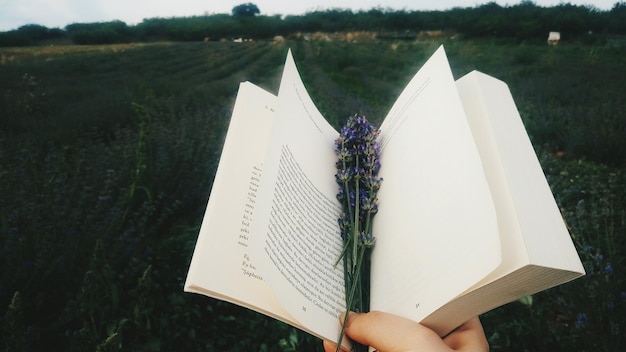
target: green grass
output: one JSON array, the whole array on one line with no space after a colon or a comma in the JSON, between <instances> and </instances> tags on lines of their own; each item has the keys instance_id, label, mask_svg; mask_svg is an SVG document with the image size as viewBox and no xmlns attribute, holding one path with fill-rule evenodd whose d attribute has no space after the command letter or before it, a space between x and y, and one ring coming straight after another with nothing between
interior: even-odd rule
<instances>
[{"instance_id":1,"label":"green grass","mask_svg":"<svg viewBox=\"0 0 626 352\"><path fill-rule=\"evenodd\" d=\"M589 274L585 278L534 296L532 300L513 303L482 316L493 351L535 351L618 350L625 345L626 316L625 231L626 101L626 67L623 47L565 45L554 47L446 39L420 42L367 41L355 42L291 41L278 45L269 42L231 43L164 43L99 46L66 46L0 49L0 349L7 350L261 350L287 350L290 343L302 351L322 349L317 340L280 323L244 309L203 297L182 293L182 285L217 164L239 81L248 80L276 93L287 48L291 48L308 89L319 108L332 124L339 126L346 117L360 111L379 123L409 79L439 44L444 43L456 78L476 69L507 81Z\"/></svg>"}]
</instances>

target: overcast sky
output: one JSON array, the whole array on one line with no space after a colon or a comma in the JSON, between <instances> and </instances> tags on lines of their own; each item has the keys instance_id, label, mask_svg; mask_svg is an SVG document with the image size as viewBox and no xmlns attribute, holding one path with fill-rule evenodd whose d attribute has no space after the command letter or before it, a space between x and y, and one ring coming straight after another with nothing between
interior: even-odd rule
<instances>
[{"instance_id":1,"label":"overcast sky","mask_svg":"<svg viewBox=\"0 0 626 352\"><path fill-rule=\"evenodd\" d=\"M71 23L101 22L115 20L120 20L130 25L135 25L145 18L164 17L175 17L222 13L230 13L232 8L238 4L251 2L257 5L262 14L302 14L309 11L339 8L358 10L366 10L377 7L399 10L444 10L456 7L472 7L490 2L487 0L323 0L213 0L0 0L0 31L15 29L26 24L37 24L52 28L62 28ZM618 0L573 0L569 1L553 0L537 0L533 2L539 6L554 6L564 2L579 5L590 5L602 10L610 10ZM496 0L501 6L517 4L522 0Z\"/></svg>"}]
</instances>

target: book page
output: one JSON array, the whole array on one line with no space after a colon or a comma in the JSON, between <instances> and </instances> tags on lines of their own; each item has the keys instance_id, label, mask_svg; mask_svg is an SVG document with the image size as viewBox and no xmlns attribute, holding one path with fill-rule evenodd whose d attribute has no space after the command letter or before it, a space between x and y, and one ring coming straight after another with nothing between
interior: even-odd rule
<instances>
[{"instance_id":1,"label":"book page","mask_svg":"<svg viewBox=\"0 0 626 352\"><path fill-rule=\"evenodd\" d=\"M475 70L459 80L457 84L474 133L480 138L477 144L484 160L492 160L485 166L489 173L498 174L504 184L500 186L507 189L509 206L516 210L516 217L512 223L506 223L507 227L523 234L519 236L527 249L526 260L534 264L580 272L584 271L558 207L512 97L506 83ZM515 251L520 245L511 245L511 252ZM497 154L489 153L497 149ZM494 179L490 184L498 182ZM492 171L497 168L499 173ZM514 269L516 264L511 261Z\"/></svg>"},{"instance_id":2,"label":"book page","mask_svg":"<svg viewBox=\"0 0 626 352\"><path fill-rule=\"evenodd\" d=\"M526 131L506 83L480 72L473 71L457 81L457 86L480 153L497 209L504 259L497 273L500 277L529 264L582 273L584 270Z\"/></svg>"},{"instance_id":3,"label":"book page","mask_svg":"<svg viewBox=\"0 0 626 352\"><path fill-rule=\"evenodd\" d=\"M501 261L496 214L479 155L463 111L445 53L441 47L428 61L406 87L381 126L381 176L383 180L379 194L379 211L374 220L373 228L376 241L372 259L371 309L389 312L419 321L472 286L495 269Z\"/></svg>"},{"instance_id":4,"label":"book page","mask_svg":"<svg viewBox=\"0 0 626 352\"><path fill-rule=\"evenodd\" d=\"M260 182L267 143L274 118L274 112L277 97L245 81L240 87L207 207L185 285L185 291L199 293L245 306L288 322L293 320L277 301L272 291L263 280L263 276L257 269L256 264L250 259L249 244L252 235L251 222L254 218L257 205L256 198Z\"/></svg>"},{"instance_id":5,"label":"book page","mask_svg":"<svg viewBox=\"0 0 626 352\"><path fill-rule=\"evenodd\" d=\"M341 210L336 195L334 142L338 134L319 113L306 91L297 71L293 58L288 54L280 87L274 125L269 142L257 204L263 204L253 222L253 232L266 234L253 239L252 258L284 307L298 322L320 337L331 340L338 339L340 329L338 317L345 308L343 265L333 266L340 255L342 244L337 223L337 219Z\"/></svg>"},{"instance_id":6,"label":"book page","mask_svg":"<svg viewBox=\"0 0 626 352\"><path fill-rule=\"evenodd\" d=\"M455 82L478 149L497 213L502 255L502 261L499 267L467 291L425 319L423 323L436 330L447 330L439 322L455 322L457 326L472 317L507 303L579 277L584 271L543 174L512 97L505 83L487 75L474 71Z\"/></svg>"}]
</instances>

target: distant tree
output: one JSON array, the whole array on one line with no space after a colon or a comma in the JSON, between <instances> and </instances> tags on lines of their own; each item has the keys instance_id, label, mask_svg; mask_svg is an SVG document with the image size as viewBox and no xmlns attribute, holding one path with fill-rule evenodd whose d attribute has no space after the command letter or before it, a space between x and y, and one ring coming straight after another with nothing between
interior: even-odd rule
<instances>
[{"instance_id":1,"label":"distant tree","mask_svg":"<svg viewBox=\"0 0 626 352\"><path fill-rule=\"evenodd\" d=\"M260 11L256 4L250 3L244 3L233 7L232 11L232 15L236 17L253 17L256 15L260 14Z\"/></svg>"},{"instance_id":2,"label":"distant tree","mask_svg":"<svg viewBox=\"0 0 626 352\"><path fill-rule=\"evenodd\" d=\"M614 3L613 7L609 13L609 21L608 26L610 31L614 33L619 33L623 34L626 33L626 2L621 1Z\"/></svg>"},{"instance_id":3,"label":"distant tree","mask_svg":"<svg viewBox=\"0 0 626 352\"><path fill-rule=\"evenodd\" d=\"M19 27L17 31L23 34L27 37L34 41L43 40L48 38L49 28L39 25L33 24L23 25L23 26Z\"/></svg>"},{"instance_id":4,"label":"distant tree","mask_svg":"<svg viewBox=\"0 0 626 352\"><path fill-rule=\"evenodd\" d=\"M626 13L626 1L619 1L621 2L616 2L613 6L610 12L613 13L617 13L622 14Z\"/></svg>"},{"instance_id":5,"label":"distant tree","mask_svg":"<svg viewBox=\"0 0 626 352\"><path fill-rule=\"evenodd\" d=\"M82 45L87 44L109 44L130 42L132 39L132 32L125 22L117 20L115 21L91 23L75 23L67 25L65 29L73 43Z\"/></svg>"},{"instance_id":6,"label":"distant tree","mask_svg":"<svg viewBox=\"0 0 626 352\"><path fill-rule=\"evenodd\" d=\"M7 46L22 46L35 45L40 42L48 40L61 38L65 36L65 32L58 28L49 29L49 28L39 25L33 24L28 24L20 27L16 30L12 30L7 32L0 32L0 47Z\"/></svg>"},{"instance_id":7,"label":"distant tree","mask_svg":"<svg viewBox=\"0 0 626 352\"><path fill-rule=\"evenodd\" d=\"M523 0L517 5L520 7L537 7L536 3L534 1L530 0Z\"/></svg>"}]
</instances>

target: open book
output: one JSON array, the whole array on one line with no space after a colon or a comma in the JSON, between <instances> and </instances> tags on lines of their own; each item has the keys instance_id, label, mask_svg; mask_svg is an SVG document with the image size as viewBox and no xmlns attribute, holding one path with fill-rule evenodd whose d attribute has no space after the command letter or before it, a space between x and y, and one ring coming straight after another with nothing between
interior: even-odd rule
<instances>
[{"instance_id":1,"label":"open book","mask_svg":"<svg viewBox=\"0 0 626 352\"><path fill-rule=\"evenodd\" d=\"M378 193L380 207L372 228L377 241L372 254L370 309L396 314L424 323L442 336L472 317L519 298L570 281L585 273L506 84L483 73L471 72L455 83L443 47L438 49L405 88L380 127L380 175L384 180ZM343 265L335 265L342 247L337 221L341 208L336 198L334 139L339 135L316 109L301 80L290 52L286 61L278 97L246 81L240 87L209 200L184 289L244 306L285 322L324 339L336 341L340 331L339 314L345 310Z\"/></svg>"}]
</instances>

